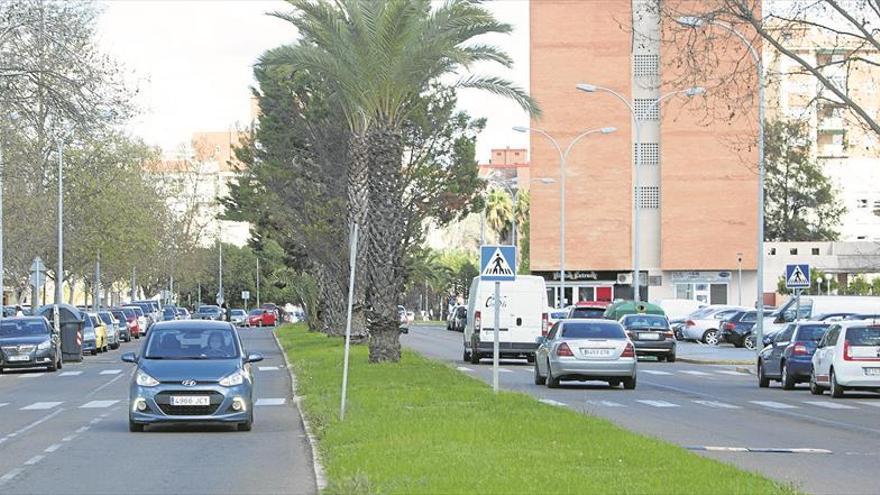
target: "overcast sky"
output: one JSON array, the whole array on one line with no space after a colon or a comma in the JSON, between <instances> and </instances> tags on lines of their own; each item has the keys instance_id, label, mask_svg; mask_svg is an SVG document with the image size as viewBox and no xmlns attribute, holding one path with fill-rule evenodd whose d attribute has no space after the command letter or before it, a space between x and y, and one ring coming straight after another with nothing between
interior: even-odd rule
<instances>
[{"instance_id":1,"label":"overcast sky","mask_svg":"<svg viewBox=\"0 0 880 495\"><path fill-rule=\"evenodd\" d=\"M224 130L250 121L249 89L253 82L251 66L263 50L295 40L296 32L288 23L265 15L269 11L289 9L281 0L105 0L98 32L100 45L119 60L139 89L137 101L144 113L132 123L131 131L149 143L158 145L167 151L173 151L195 131ZM525 147L527 138L510 130L511 125L528 124L526 115L510 102L497 97L471 91L460 93L460 106L473 116L488 118L487 129L478 139L478 161L488 161L490 149L496 147ZM505 48L517 62L513 70L476 68L481 73L490 73L504 76L527 88L528 84L528 2L524 0L498 0L488 4L500 20L512 24L516 30L512 35L484 40Z\"/></svg>"}]
</instances>

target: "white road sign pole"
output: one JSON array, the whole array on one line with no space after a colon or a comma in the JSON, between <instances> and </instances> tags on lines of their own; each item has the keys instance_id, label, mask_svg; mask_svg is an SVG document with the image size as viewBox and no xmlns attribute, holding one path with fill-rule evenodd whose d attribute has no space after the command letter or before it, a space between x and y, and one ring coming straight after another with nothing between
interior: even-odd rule
<instances>
[{"instance_id":1,"label":"white road sign pole","mask_svg":"<svg viewBox=\"0 0 880 495\"><path fill-rule=\"evenodd\" d=\"M346 330L345 336L343 376L340 409L340 421L344 421L346 402L349 362L353 296L356 265L356 257L358 237L358 224L354 224L351 235L350 252L350 274L348 298Z\"/></svg>"},{"instance_id":2,"label":"white road sign pole","mask_svg":"<svg viewBox=\"0 0 880 495\"><path fill-rule=\"evenodd\" d=\"M493 355L493 389L496 394L499 390L499 342L500 308L500 282L496 281L494 284L494 332Z\"/></svg>"}]
</instances>

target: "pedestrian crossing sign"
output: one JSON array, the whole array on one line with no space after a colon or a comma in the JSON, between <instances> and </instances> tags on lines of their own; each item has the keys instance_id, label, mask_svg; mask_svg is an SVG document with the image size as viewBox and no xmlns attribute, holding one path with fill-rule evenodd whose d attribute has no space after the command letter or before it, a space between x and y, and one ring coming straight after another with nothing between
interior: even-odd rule
<instances>
[{"instance_id":1,"label":"pedestrian crossing sign","mask_svg":"<svg viewBox=\"0 0 880 495\"><path fill-rule=\"evenodd\" d=\"M482 281L514 281L516 277L515 259L516 261L516 246L509 246L501 245L499 246L481 246L480 277Z\"/></svg>"},{"instance_id":2,"label":"pedestrian crossing sign","mask_svg":"<svg viewBox=\"0 0 880 495\"><path fill-rule=\"evenodd\" d=\"M810 267L806 264L790 264L786 266L786 288L791 289L807 289L811 287L810 272Z\"/></svg>"}]
</instances>

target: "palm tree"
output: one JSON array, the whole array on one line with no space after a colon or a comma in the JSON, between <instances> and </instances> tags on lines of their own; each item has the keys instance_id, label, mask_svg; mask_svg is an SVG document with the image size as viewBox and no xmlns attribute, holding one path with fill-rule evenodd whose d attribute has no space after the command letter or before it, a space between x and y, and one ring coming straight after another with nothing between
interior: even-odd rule
<instances>
[{"instance_id":1,"label":"palm tree","mask_svg":"<svg viewBox=\"0 0 880 495\"><path fill-rule=\"evenodd\" d=\"M489 190L486 199L486 207L485 217L487 226L492 230L496 232L499 242L504 239L507 233L511 231L510 227L513 220L514 210L513 203L509 194L502 189L493 188Z\"/></svg>"},{"instance_id":2,"label":"palm tree","mask_svg":"<svg viewBox=\"0 0 880 495\"><path fill-rule=\"evenodd\" d=\"M513 241L518 244L521 242L522 236L522 227L525 226L530 219L530 195L528 191L518 191L516 195L513 207L513 211L516 227L517 225L517 238Z\"/></svg>"},{"instance_id":3,"label":"palm tree","mask_svg":"<svg viewBox=\"0 0 880 495\"><path fill-rule=\"evenodd\" d=\"M471 42L476 37L486 34L511 32L511 26L498 22L488 10L471 0L448 0L433 11L429 0L289 0L296 12L271 14L294 24L302 38L299 43L268 51L260 63L289 65L295 70L306 71L330 84L343 108L352 133L349 145L352 159L349 169L349 221L360 223L362 241L356 258L364 279L356 281L363 295L369 323L370 362L397 361L400 356L397 305L405 276L402 248L404 231L401 199L404 185L401 172L404 150L401 127L422 102L422 95L434 84L444 84L444 76L468 69L475 62L490 61L509 67L513 60L495 46ZM502 78L471 75L458 80L455 87L480 89L510 98L534 114L539 114L537 105L524 91Z\"/></svg>"}]
</instances>

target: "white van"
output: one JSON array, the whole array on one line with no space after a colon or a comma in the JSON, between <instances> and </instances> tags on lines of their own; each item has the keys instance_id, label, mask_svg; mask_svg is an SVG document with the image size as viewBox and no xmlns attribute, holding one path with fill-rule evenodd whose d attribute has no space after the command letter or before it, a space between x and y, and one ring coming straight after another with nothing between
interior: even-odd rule
<instances>
[{"instance_id":1,"label":"white van","mask_svg":"<svg viewBox=\"0 0 880 495\"><path fill-rule=\"evenodd\" d=\"M824 316L836 313L871 314L880 314L880 297L876 296L800 296L800 320L814 320L823 319ZM777 330L795 320L795 314L797 310L797 299L793 297L777 311L765 317L764 332Z\"/></svg>"},{"instance_id":2,"label":"white van","mask_svg":"<svg viewBox=\"0 0 880 495\"><path fill-rule=\"evenodd\" d=\"M526 357L532 363L537 346L536 339L548 331L547 295L544 278L538 276L520 275L512 282L500 282L500 296L501 302L499 328L499 355L508 358ZM469 292L467 319L463 339L463 359L477 365L481 358L489 358L493 355L494 337L494 282L481 281L479 277L474 277Z\"/></svg>"}]
</instances>

